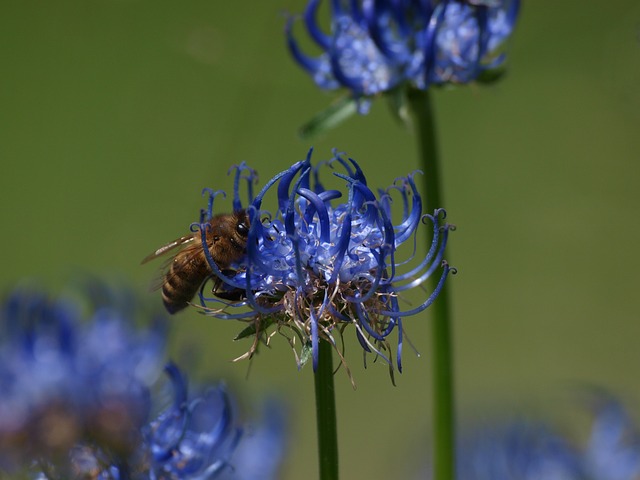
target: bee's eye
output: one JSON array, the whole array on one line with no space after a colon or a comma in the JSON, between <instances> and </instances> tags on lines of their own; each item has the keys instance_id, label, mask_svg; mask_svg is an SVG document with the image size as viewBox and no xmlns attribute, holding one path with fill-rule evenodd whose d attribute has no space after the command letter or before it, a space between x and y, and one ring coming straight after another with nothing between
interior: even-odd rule
<instances>
[{"instance_id":1,"label":"bee's eye","mask_svg":"<svg viewBox=\"0 0 640 480\"><path fill-rule=\"evenodd\" d=\"M249 229L246 223L242 222L240 223L238 223L236 227L236 230L238 234L244 237L248 236L248 231Z\"/></svg>"}]
</instances>

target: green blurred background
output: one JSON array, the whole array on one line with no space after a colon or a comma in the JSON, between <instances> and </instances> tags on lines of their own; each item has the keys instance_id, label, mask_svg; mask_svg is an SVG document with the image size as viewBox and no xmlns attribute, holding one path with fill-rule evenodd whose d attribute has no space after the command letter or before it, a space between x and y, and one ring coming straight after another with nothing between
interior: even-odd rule
<instances>
[{"instance_id":1,"label":"green blurred background","mask_svg":"<svg viewBox=\"0 0 640 480\"><path fill-rule=\"evenodd\" d=\"M319 91L288 57L283 40L284 11L302 11L304 1L257 2L116 0L53 1L3 0L0 18L0 191L3 258L0 285L4 291L28 277L55 288L79 270L129 279L145 296L159 265L140 267L140 260L160 245L183 234L204 203L199 191L206 186L230 189L227 167L246 159L264 179L303 157L311 144L296 137L296 129L335 97ZM526 1L510 53L510 70L505 80L487 89L475 86L434 92L444 166L446 209L458 229L451 237L449 259L460 271L448 284L454 298L456 383L460 412L473 412L500 405L509 409L571 410L564 398L578 385L602 385L640 407L640 347L639 243L640 5L635 1L589 2ZM347 353L358 387L354 392L344 371L336 376L342 473L344 478L405 478L425 460L430 408L428 316L407 320L407 330L422 355L419 359L406 350L405 370L393 388L381 362L363 369L358 346L350 338ZM283 479L314 478L316 469L312 369L297 371L289 346L278 338L254 360L247 380L248 362L231 363L248 345L231 342L240 325L205 318L189 311L174 318L173 358L199 367L197 378L226 378L248 407L270 393L284 394L289 406L292 436ZM329 158L333 146L346 151L366 169L371 185L387 186L394 177L416 169L414 138L391 118L384 102L377 102L368 116L355 118L313 142L317 159Z\"/></svg>"}]
</instances>

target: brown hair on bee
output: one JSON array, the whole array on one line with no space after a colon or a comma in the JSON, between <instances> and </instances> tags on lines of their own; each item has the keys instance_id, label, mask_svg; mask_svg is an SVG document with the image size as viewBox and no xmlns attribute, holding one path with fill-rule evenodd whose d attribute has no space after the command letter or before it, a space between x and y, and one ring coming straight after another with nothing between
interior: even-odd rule
<instances>
[{"instance_id":1,"label":"brown hair on bee","mask_svg":"<svg viewBox=\"0 0 640 480\"><path fill-rule=\"evenodd\" d=\"M145 263L179 247L183 247L174 257L170 263L167 271L163 278L160 286L164 305L168 312L173 314L185 308L189 303L205 280L210 276L212 272L202 247L200 231L193 234L187 235L161 247L141 262ZM249 220L246 211L242 210L227 214L219 214L212 217L209 221L206 230L206 241L211 257L221 271L225 271L233 263L239 260L245 255L249 228ZM221 282L217 282L214 286L214 294L233 301L240 294L236 292L216 291Z\"/></svg>"}]
</instances>

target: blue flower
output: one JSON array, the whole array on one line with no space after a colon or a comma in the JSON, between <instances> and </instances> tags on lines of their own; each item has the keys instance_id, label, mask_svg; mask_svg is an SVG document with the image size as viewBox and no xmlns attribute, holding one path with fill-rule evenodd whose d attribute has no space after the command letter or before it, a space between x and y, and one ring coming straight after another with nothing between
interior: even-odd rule
<instances>
[{"instance_id":1,"label":"blue flower","mask_svg":"<svg viewBox=\"0 0 640 480\"><path fill-rule=\"evenodd\" d=\"M320 55L315 57L304 54L293 34L293 17L287 22L287 39L290 52L298 64L309 73L319 88L330 90L346 87L356 99L371 97L403 85L424 90L433 84L468 83L479 78L484 72L497 70L504 63L505 57L501 50L514 28L519 8L519 0L393 0L331 1L330 22L330 34L325 33L317 21L320 0L309 0L303 18L308 34L321 51ZM367 109L367 102L362 102L361 111Z\"/></svg>"},{"instance_id":2,"label":"blue flower","mask_svg":"<svg viewBox=\"0 0 640 480\"><path fill-rule=\"evenodd\" d=\"M10 469L28 460L53 461L62 456L76 443L88 440L98 442L118 455L125 456L135 447L138 430L147 420L150 403L149 388L160 375L165 343L161 328L137 331L131 325L130 312L122 312L115 307L97 309L91 316L90 323L83 323L79 310L70 303L59 300L51 300L43 295L26 291L16 291L0 307L0 460L2 467Z\"/></svg>"},{"instance_id":3,"label":"blue flower","mask_svg":"<svg viewBox=\"0 0 640 480\"><path fill-rule=\"evenodd\" d=\"M242 431L234 422L234 414L230 398L222 386L207 390L204 395L189 399L187 392L187 384L184 376L175 365L171 364L165 367L175 389L175 398L172 406L163 412L143 430L147 448L151 454L150 479L213 479L229 467L229 459L239 442Z\"/></svg>"},{"instance_id":4,"label":"blue flower","mask_svg":"<svg viewBox=\"0 0 640 480\"><path fill-rule=\"evenodd\" d=\"M529 420L501 421L463 432L458 443L457 460L457 478L467 480L582 480L586 479L603 480L635 480L640 478L640 432L637 425L619 401L609 395L598 392L594 404L592 422L587 441L579 441L561 434L559 429L542 422Z\"/></svg>"},{"instance_id":5,"label":"blue flower","mask_svg":"<svg viewBox=\"0 0 640 480\"><path fill-rule=\"evenodd\" d=\"M269 458L264 460L263 479L275 478L283 454L284 420L280 410L271 405L265 413L265 420L246 436L240 450L241 464L229 461L240 441L242 430L237 423L232 401L222 386L208 389L200 396L188 396L186 376L172 362L163 368L170 382L172 401L156 415L151 414L163 400L161 384L166 338L164 323L158 320L151 328L143 329L134 325L135 315L132 302L102 284L87 288L90 299L84 310L77 302L50 299L42 294L21 290L10 295L0 307L0 470L13 472L35 468L39 480L94 478L100 480L201 480L219 478L227 480L250 478L256 467L247 458L259 458L269 451Z\"/></svg>"},{"instance_id":6,"label":"blue flower","mask_svg":"<svg viewBox=\"0 0 640 480\"><path fill-rule=\"evenodd\" d=\"M620 402L610 396L605 395L598 399L589 442L585 450L585 467L589 474L589 478L601 480L632 480L640 478L640 430Z\"/></svg>"},{"instance_id":7,"label":"blue flower","mask_svg":"<svg viewBox=\"0 0 640 480\"><path fill-rule=\"evenodd\" d=\"M96 478L103 480L239 480L260 478L266 480L275 479L284 453L284 421L280 408L273 404L265 408L265 419L252 431L245 433L237 423L232 401L222 385L210 388L201 395L189 396L186 377L175 364L171 363L164 368L173 388L173 401L142 429L138 449L123 462L108 455L97 446L82 445L74 448L70 454L74 478ZM41 480L49 480L53 477L43 476Z\"/></svg>"},{"instance_id":8,"label":"blue flower","mask_svg":"<svg viewBox=\"0 0 640 480\"><path fill-rule=\"evenodd\" d=\"M579 454L569 442L544 424L531 421L520 420L513 422L506 422L468 432L460 442L457 465L457 478L468 480L577 480L584 478Z\"/></svg>"},{"instance_id":9,"label":"blue flower","mask_svg":"<svg viewBox=\"0 0 640 480\"><path fill-rule=\"evenodd\" d=\"M281 401L273 399L266 402L262 405L262 418L257 422L248 425L243 432L243 436L232 458L231 464L233 468L228 470L221 476L221 480L249 480L260 479L267 480L280 478L279 472L285 453L287 445L287 425L285 409Z\"/></svg>"},{"instance_id":10,"label":"blue flower","mask_svg":"<svg viewBox=\"0 0 640 480\"><path fill-rule=\"evenodd\" d=\"M317 364L319 340L329 341L336 348L336 336L340 336L347 325L353 325L358 340L365 352L375 353L392 367L391 333L396 332L397 368L402 370L403 318L421 313L435 300L451 270L443 258L450 225L441 223L445 215L442 209L423 215L421 198L414 181L414 174L399 178L387 189L374 192L368 185L363 171L357 163L336 153L332 160L312 166L310 152L306 159L277 174L253 197L251 189L255 179L255 172L242 163L235 171L234 210L246 209L250 222L245 258L233 265L233 274L219 269L209 252L206 233L210 226L214 197L221 192L209 191L209 202L201 223L191 226L197 230L214 279L222 282L222 291L242 291L243 301L228 301L220 298L220 288L214 296L206 297L202 285L200 299L206 314L223 319L237 319L251 323L238 337L255 336L254 344L245 356L252 356L260 341L268 342L267 328L275 323L276 331L287 337L294 350L298 345L302 348L296 355L299 366L312 357L314 370ZM437 269L440 276L439 285L417 307L404 310L400 306L399 296L423 284ZM416 235L422 222L431 226L432 244L424 257L416 252ZM333 180L342 190L324 188L321 172L337 166L344 172L334 172ZM278 207L274 215L261 208L267 194L274 194ZM397 222L392 222L391 196L399 197L402 213ZM238 192L242 177L250 187L248 203L244 207ZM405 243L409 244L405 250L398 250ZM406 258L399 258L407 249Z\"/></svg>"}]
</instances>

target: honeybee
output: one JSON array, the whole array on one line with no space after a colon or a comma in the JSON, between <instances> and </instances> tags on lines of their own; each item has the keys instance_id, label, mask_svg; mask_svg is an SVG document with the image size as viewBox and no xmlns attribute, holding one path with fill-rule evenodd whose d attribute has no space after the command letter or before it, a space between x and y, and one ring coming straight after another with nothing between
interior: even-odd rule
<instances>
[{"instance_id":1,"label":"honeybee","mask_svg":"<svg viewBox=\"0 0 640 480\"><path fill-rule=\"evenodd\" d=\"M201 232L181 237L159 248L143 260L142 264L159 257L177 248L182 247L171 261L167 271L164 275L160 284L164 306L171 315L185 308L197 292L201 285L212 273L204 253L201 242ZM212 217L206 230L206 241L212 258L221 271L228 273L228 267L234 262L239 261L246 252L247 239L249 231L249 220L246 211L242 210L229 214L219 214ZM214 282L213 294L229 300L238 300L241 296L241 291L218 291L222 281Z\"/></svg>"}]
</instances>

